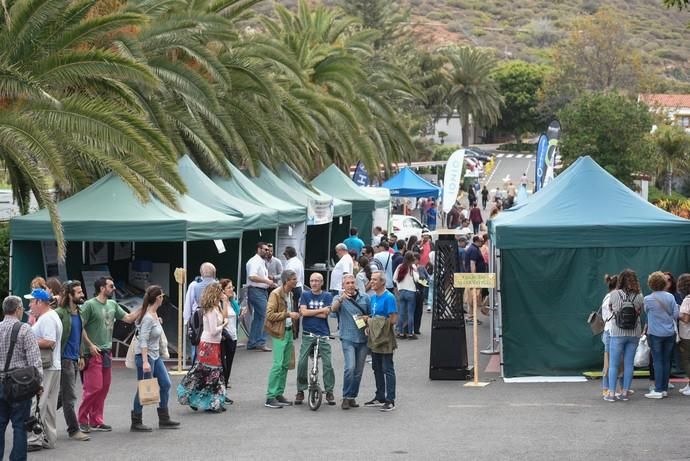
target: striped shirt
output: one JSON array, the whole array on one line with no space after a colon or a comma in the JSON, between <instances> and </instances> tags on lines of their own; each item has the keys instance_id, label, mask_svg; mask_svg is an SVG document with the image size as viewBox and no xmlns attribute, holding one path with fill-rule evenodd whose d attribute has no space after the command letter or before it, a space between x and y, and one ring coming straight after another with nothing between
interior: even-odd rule
<instances>
[{"instance_id":1,"label":"striped shirt","mask_svg":"<svg viewBox=\"0 0 690 461\"><path fill-rule=\"evenodd\" d=\"M640 293L632 294L627 294L621 290L616 290L610 293L610 306L612 313L617 314L622 308L622 306L625 299L630 299L638 313L638 317L636 323L635 328L631 329L622 329L617 326L615 319L611 322L610 336L641 336L641 324L639 314L644 306L644 299Z\"/></svg>"},{"instance_id":2,"label":"striped shirt","mask_svg":"<svg viewBox=\"0 0 690 461\"><path fill-rule=\"evenodd\" d=\"M31 366L36 367L40 374L43 374L39 348L37 340L28 324L23 324L20 329L15 346L10 362L9 370ZM0 373L4 370L5 364L11 341L11 333L13 325L19 321L15 316L6 315L4 319L0 324Z\"/></svg>"}]
</instances>

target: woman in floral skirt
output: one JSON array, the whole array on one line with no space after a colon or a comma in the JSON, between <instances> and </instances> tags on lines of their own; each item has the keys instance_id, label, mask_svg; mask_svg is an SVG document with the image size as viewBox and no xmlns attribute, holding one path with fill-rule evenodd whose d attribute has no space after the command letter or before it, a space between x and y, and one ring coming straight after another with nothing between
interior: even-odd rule
<instances>
[{"instance_id":1,"label":"woman in floral skirt","mask_svg":"<svg viewBox=\"0 0 690 461\"><path fill-rule=\"evenodd\" d=\"M199 308L203 313L203 330L197 350L197 361L189 371L177 388L178 400L181 405L188 405L195 411L200 409L212 412L220 412L225 411L225 387L221 357L221 346L222 332L227 321L228 313L223 311L228 305L227 297L218 282L214 282L206 287L203 292Z\"/></svg>"}]
</instances>

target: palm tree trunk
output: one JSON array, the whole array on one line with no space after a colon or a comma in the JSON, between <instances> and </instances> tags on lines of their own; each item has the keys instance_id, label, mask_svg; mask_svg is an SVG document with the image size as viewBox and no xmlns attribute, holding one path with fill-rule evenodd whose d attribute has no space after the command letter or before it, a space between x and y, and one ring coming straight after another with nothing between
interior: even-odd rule
<instances>
[{"instance_id":1,"label":"palm tree trunk","mask_svg":"<svg viewBox=\"0 0 690 461\"><path fill-rule=\"evenodd\" d=\"M666 179L665 190L666 195L670 196L672 194L673 172L673 167L672 162L669 161L668 164Z\"/></svg>"},{"instance_id":2,"label":"palm tree trunk","mask_svg":"<svg viewBox=\"0 0 690 461\"><path fill-rule=\"evenodd\" d=\"M467 114L463 114L461 120L462 147L467 147L469 144L469 115Z\"/></svg>"}]
</instances>

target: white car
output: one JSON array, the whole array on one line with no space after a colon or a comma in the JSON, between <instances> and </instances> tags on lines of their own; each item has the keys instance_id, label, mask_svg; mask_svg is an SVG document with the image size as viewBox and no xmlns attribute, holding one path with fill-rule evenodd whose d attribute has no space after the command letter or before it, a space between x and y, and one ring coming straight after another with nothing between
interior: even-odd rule
<instances>
[{"instance_id":1,"label":"white car","mask_svg":"<svg viewBox=\"0 0 690 461\"><path fill-rule=\"evenodd\" d=\"M391 215L391 230L398 238L407 240L410 236L414 235L419 239L421 239L422 230L428 230L418 219L412 216L404 215Z\"/></svg>"}]
</instances>

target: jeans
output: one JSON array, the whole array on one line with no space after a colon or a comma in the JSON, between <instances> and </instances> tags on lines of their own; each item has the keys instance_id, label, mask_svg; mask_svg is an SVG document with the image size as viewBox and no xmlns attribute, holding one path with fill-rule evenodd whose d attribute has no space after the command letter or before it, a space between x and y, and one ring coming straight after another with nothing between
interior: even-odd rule
<instances>
[{"instance_id":1,"label":"jeans","mask_svg":"<svg viewBox=\"0 0 690 461\"><path fill-rule=\"evenodd\" d=\"M344 359L343 397L343 399L355 399L358 395L362 376L368 350L367 343L356 343L346 340L342 340L342 347Z\"/></svg>"},{"instance_id":2,"label":"jeans","mask_svg":"<svg viewBox=\"0 0 690 461\"><path fill-rule=\"evenodd\" d=\"M609 391L614 391L616 388L616 382L618 374L618 369L622 356L624 366L623 385L622 390L627 392L630 388L632 383L634 367L634 357L639 341L639 336L611 336L608 377L609 381Z\"/></svg>"},{"instance_id":3,"label":"jeans","mask_svg":"<svg viewBox=\"0 0 690 461\"><path fill-rule=\"evenodd\" d=\"M82 402L79 408L78 414L79 424L84 425L96 426L104 424L104 404L111 384L112 376L112 368L103 366L103 353L110 353L110 351L102 351L102 353L95 356L89 357L86 367L83 372L83 387Z\"/></svg>"},{"instance_id":4,"label":"jeans","mask_svg":"<svg viewBox=\"0 0 690 461\"><path fill-rule=\"evenodd\" d=\"M252 309L253 313L247 346L247 349L252 349L264 346L266 342L267 338L264 328L264 324L266 316L266 309L268 298L268 291L265 289L250 286L248 289L248 302Z\"/></svg>"},{"instance_id":5,"label":"jeans","mask_svg":"<svg viewBox=\"0 0 690 461\"><path fill-rule=\"evenodd\" d=\"M414 334L414 318L416 306L416 291L403 290L399 290L399 316L397 326L398 333L402 334L406 333L410 334ZM407 331L402 330L406 323Z\"/></svg>"},{"instance_id":6,"label":"jeans","mask_svg":"<svg viewBox=\"0 0 690 461\"><path fill-rule=\"evenodd\" d=\"M297 367L297 392L306 390L308 388L309 356L316 344L316 338L308 335L303 335L299 355ZM319 346L319 355L322 361L323 384L326 392L333 392L335 384L335 374L332 366L331 353L331 345L325 340L321 340ZM314 360L318 359L315 356Z\"/></svg>"},{"instance_id":7,"label":"jeans","mask_svg":"<svg viewBox=\"0 0 690 461\"><path fill-rule=\"evenodd\" d=\"M675 342L675 335L663 337L648 334L647 336L651 352L654 359L655 388L656 392L668 391L668 385L670 374L671 358Z\"/></svg>"},{"instance_id":8,"label":"jeans","mask_svg":"<svg viewBox=\"0 0 690 461\"><path fill-rule=\"evenodd\" d=\"M25 421L29 418L31 408L32 400L30 399L19 402L11 402L5 399L4 385L0 382L0 460L4 459L5 445L5 434L8 423L12 422L13 432L13 441L12 450L9 457L9 461L26 461L27 457L27 433L25 429Z\"/></svg>"},{"instance_id":9,"label":"jeans","mask_svg":"<svg viewBox=\"0 0 690 461\"><path fill-rule=\"evenodd\" d=\"M72 434L80 430L75 410L77 399L76 388L79 371L78 366L78 361L70 359L63 358L61 362L61 373L60 392L62 404L63 414L66 423L68 434Z\"/></svg>"},{"instance_id":10,"label":"jeans","mask_svg":"<svg viewBox=\"0 0 690 461\"><path fill-rule=\"evenodd\" d=\"M473 230L473 232L475 235L479 233L480 227L481 222L472 222Z\"/></svg>"},{"instance_id":11,"label":"jeans","mask_svg":"<svg viewBox=\"0 0 690 461\"><path fill-rule=\"evenodd\" d=\"M372 367L374 372L376 385L376 400L383 402L395 402L395 397L396 377L394 367L393 358L393 354L382 354L372 352Z\"/></svg>"},{"instance_id":12,"label":"jeans","mask_svg":"<svg viewBox=\"0 0 690 461\"><path fill-rule=\"evenodd\" d=\"M272 343L273 347L273 364L269 374L267 393L267 399L269 400L283 395L285 390L287 375L293 351L293 334L291 328L286 328L283 338L277 338L273 337Z\"/></svg>"},{"instance_id":13,"label":"jeans","mask_svg":"<svg viewBox=\"0 0 690 461\"><path fill-rule=\"evenodd\" d=\"M147 356L148 362L151 368L151 372L145 374L143 370L143 359L141 354L135 354L135 360L137 375L137 381L147 378L153 377L157 379L160 390L160 400L158 408L163 409L168 409L169 396L171 385L171 381L164 363L163 359L160 357L154 360ZM139 399L138 389L134 396L133 407L134 414L141 414L143 409Z\"/></svg>"}]
</instances>

